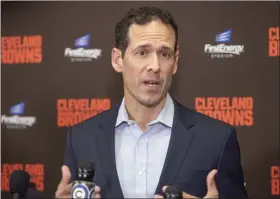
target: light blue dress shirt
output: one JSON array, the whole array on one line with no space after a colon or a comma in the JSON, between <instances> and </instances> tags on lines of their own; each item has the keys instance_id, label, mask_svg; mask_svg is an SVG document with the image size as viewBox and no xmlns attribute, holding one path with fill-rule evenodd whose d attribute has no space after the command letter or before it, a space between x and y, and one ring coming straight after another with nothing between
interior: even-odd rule
<instances>
[{"instance_id":1,"label":"light blue dress shirt","mask_svg":"<svg viewBox=\"0 0 280 199\"><path fill-rule=\"evenodd\" d=\"M123 98L118 114L115 130L115 151L117 170L118 175L123 194L125 198L152 198L157 187L163 166L165 159L169 143L173 121L174 111L174 104L172 99L168 93L166 102L157 119L151 122L147 126L147 131L143 132L137 125L136 122L128 119L128 115L125 106L125 101Z\"/></svg>"}]
</instances>

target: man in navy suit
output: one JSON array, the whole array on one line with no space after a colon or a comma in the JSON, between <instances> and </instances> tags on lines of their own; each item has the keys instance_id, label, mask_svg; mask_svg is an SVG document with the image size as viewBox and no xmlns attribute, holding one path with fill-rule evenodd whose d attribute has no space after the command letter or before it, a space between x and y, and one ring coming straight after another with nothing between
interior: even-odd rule
<instances>
[{"instance_id":1,"label":"man in navy suit","mask_svg":"<svg viewBox=\"0 0 280 199\"><path fill-rule=\"evenodd\" d=\"M142 7L137 9L131 9L117 25L115 31L116 47L112 49L112 64L115 71L122 74L124 86L124 96L121 103L71 128L68 133L65 157L65 164L62 168L62 179L56 192L56 198L70 198L71 180L75 179L75 171L81 162L94 162L96 169L96 173L93 181L97 184L95 198L162 198L167 185L173 185L183 191L184 198L247 198L241 162L239 146L235 129L229 125L189 109L182 105L169 95L168 91L171 85L172 77L177 72L179 52L177 25L170 13L154 7Z\"/></svg>"}]
</instances>

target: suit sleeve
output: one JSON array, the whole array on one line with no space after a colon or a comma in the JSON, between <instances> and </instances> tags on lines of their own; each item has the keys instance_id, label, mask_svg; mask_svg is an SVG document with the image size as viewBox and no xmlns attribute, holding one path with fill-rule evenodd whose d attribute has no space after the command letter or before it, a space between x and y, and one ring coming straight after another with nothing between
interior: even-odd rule
<instances>
[{"instance_id":1,"label":"suit sleeve","mask_svg":"<svg viewBox=\"0 0 280 199\"><path fill-rule=\"evenodd\" d=\"M232 128L228 134L223 147L220 158L218 166L218 172L216 177L217 189L218 189L220 198L229 199L235 199L248 198L247 190L244 185L244 180L243 169L241 165L241 157L239 144L237 138L237 134L235 128Z\"/></svg>"},{"instance_id":2,"label":"suit sleeve","mask_svg":"<svg viewBox=\"0 0 280 199\"><path fill-rule=\"evenodd\" d=\"M66 143L65 155L64 160L64 164L69 167L71 174L71 182L74 178L75 179L76 172L76 168L75 159L72 146L72 127L70 127L67 134Z\"/></svg>"}]
</instances>

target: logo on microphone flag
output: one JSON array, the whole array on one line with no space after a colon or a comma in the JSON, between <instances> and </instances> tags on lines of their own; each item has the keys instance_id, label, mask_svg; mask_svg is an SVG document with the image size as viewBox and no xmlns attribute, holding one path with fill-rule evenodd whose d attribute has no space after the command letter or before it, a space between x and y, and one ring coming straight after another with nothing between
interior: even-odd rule
<instances>
[{"instance_id":1,"label":"logo on microphone flag","mask_svg":"<svg viewBox=\"0 0 280 199\"><path fill-rule=\"evenodd\" d=\"M75 184L72 189L71 191L71 195L73 199L84 199L89 198L90 192L87 186L86 185L81 183L82 184Z\"/></svg>"}]
</instances>

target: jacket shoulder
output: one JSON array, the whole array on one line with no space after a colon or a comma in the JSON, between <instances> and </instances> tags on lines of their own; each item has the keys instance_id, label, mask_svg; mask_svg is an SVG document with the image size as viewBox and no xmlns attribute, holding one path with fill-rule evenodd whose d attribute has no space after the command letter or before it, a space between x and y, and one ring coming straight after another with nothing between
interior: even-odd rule
<instances>
[{"instance_id":1,"label":"jacket shoulder","mask_svg":"<svg viewBox=\"0 0 280 199\"><path fill-rule=\"evenodd\" d=\"M113 107L107 110L101 112L81 122L70 127L70 130L73 132L79 131L80 133L85 130L93 130L99 126L99 125L110 122L115 122L116 117L117 117L119 105L114 105Z\"/></svg>"},{"instance_id":2,"label":"jacket shoulder","mask_svg":"<svg viewBox=\"0 0 280 199\"><path fill-rule=\"evenodd\" d=\"M186 122L190 122L187 120L191 120L195 127L196 126L198 128L208 130L206 129L213 131L226 132L230 131L235 130L235 127L221 120L217 119L214 118L199 112L193 109L187 107L177 102L176 105L179 110L180 110L181 114Z\"/></svg>"}]
</instances>

